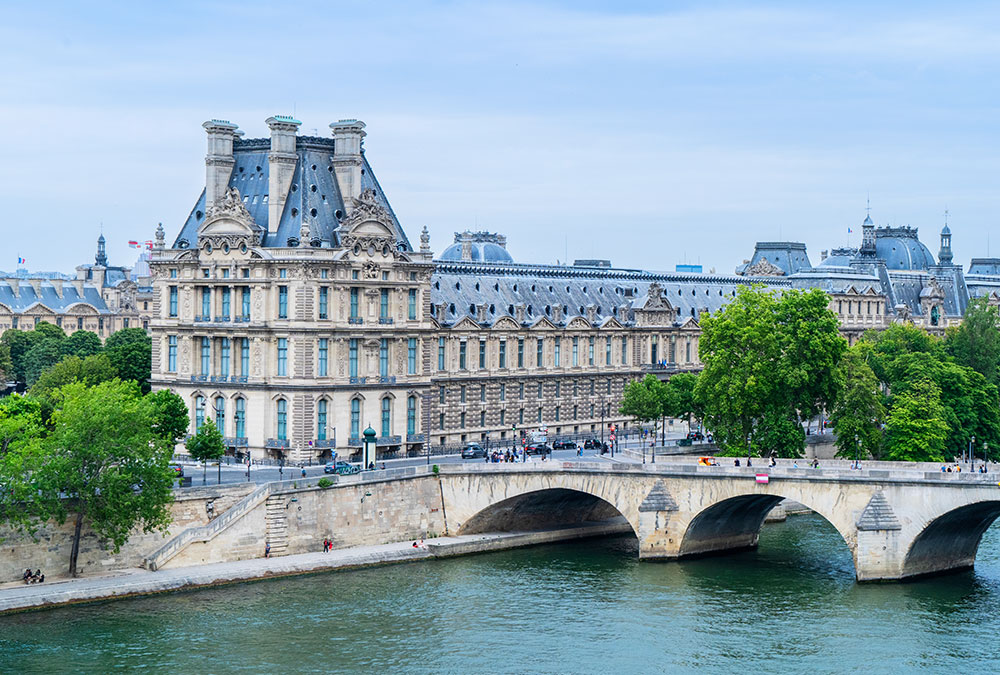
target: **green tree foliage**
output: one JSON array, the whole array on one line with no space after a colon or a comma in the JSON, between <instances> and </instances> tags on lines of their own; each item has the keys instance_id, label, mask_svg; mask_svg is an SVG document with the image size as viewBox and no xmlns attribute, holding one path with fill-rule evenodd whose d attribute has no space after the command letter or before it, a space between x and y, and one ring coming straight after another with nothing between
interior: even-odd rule
<instances>
[{"instance_id":1,"label":"green tree foliage","mask_svg":"<svg viewBox=\"0 0 1000 675\"><path fill-rule=\"evenodd\" d=\"M940 390L929 378L913 382L908 391L896 396L888 416L885 429L885 459L896 461L924 461L939 462L945 459L944 452L949 429L945 419L946 410L941 401Z\"/></svg>"},{"instance_id":2,"label":"green tree foliage","mask_svg":"<svg viewBox=\"0 0 1000 675\"><path fill-rule=\"evenodd\" d=\"M45 432L41 407L38 402L30 398L13 394L0 400L0 487L0 522L13 529L33 532L40 516L45 514L43 505L39 503L32 469L38 464Z\"/></svg>"},{"instance_id":3,"label":"green tree foliage","mask_svg":"<svg viewBox=\"0 0 1000 675\"><path fill-rule=\"evenodd\" d=\"M203 484L205 481L206 462L213 460L219 460L225 453L225 447L222 435L212 420L207 419L194 435L189 438L186 445L189 454L194 460L203 462Z\"/></svg>"},{"instance_id":4,"label":"green tree foliage","mask_svg":"<svg viewBox=\"0 0 1000 675\"><path fill-rule=\"evenodd\" d=\"M739 288L735 299L713 316L703 316L699 355L705 367L698 379L695 396L704 408L705 418L723 452L734 455L750 452L769 454L773 451L782 456L799 456L805 444L801 421L833 403L836 391L838 366L847 344L839 334L836 318L828 308L828 297L818 289L805 292L794 290L778 295L759 286Z\"/></svg>"},{"instance_id":5,"label":"green tree foliage","mask_svg":"<svg viewBox=\"0 0 1000 675\"><path fill-rule=\"evenodd\" d=\"M140 328L127 328L115 332L107 338L104 349L116 371L119 378L123 380L131 380L138 383L144 393L150 390L149 380L151 375L151 340L144 330Z\"/></svg>"},{"instance_id":6,"label":"green tree foliage","mask_svg":"<svg viewBox=\"0 0 1000 675\"><path fill-rule=\"evenodd\" d=\"M169 505L172 500L172 477L168 468L174 447L154 431L156 411L150 400L141 396L138 383L114 380L89 387L78 381L61 389L60 402L52 416L53 429L45 442L44 460L38 470L37 487L47 506L41 510L63 523L69 513L75 513L75 529L69 572L76 575L80 535L85 521L108 546L117 552L135 528L148 532L165 529L170 521Z\"/></svg>"},{"instance_id":7,"label":"green tree foliage","mask_svg":"<svg viewBox=\"0 0 1000 675\"><path fill-rule=\"evenodd\" d=\"M694 373L679 373L672 376L667 382L667 387L669 391L668 399L671 408L667 412L668 416L676 418L688 418L692 417L701 418L703 410L696 396L696 390L698 379L698 375Z\"/></svg>"},{"instance_id":8,"label":"green tree foliage","mask_svg":"<svg viewBox=\"0 0 1000 675\"><path fill-rule=\"evenodd\" d=\"M167 443L173 446L186 434L189 423L189 411L183 399L172 391L164 389L148 394L147 398L154 408L154 432Z\"/></svg>"},{"instance_id":9,"label":"green tree foliage","mask_svg":"<svg viewBox=\"0 0 1000 675\"><path fill-rule=\"evenodd\" d=\"M116 372L105 354L97 354L82 358L75 356L68 356L43 372L30 390L30 395L42 401L47 406L46 417L55 406L54 394L62 387L73 382L81 382L88 386L92 386L116 378Z\"/></svg>"},{"instance_id":10,"label":"green tree foliage","mask_svg":"<svg viewBox=\"0 0 1000 675\"><path fill-rule=\"evenodd\" d=\"M958 364L972 369L984 376L989 384L1000 385L1000 316L996 307L989 305L987 298L979 298L971 301L960 326L949 330L945 345L946 352L953 357Z\"/></svg>"},{"instance_id":11,"label":"green tree foliage","mask_svg":"<svg viewBox=\"0 0 1000 675\"><path fill-rule=\"evenodd\" d=\"M8 374L8 378L14 380L22 386L25 384L24 361L24 356L31 345L31 339L28 332L16 329L10 329L5 331L0 339L0 343L4 344L11 360L11 368Z\"/></svg>"},{"instance_id":12,"label":"green tree foliage","mask_svg":"<svg viewBox=\"0 0 1000 675\"><path fill-rule=\"evenodd\" d=\"M11 370L14 380L22 387L31 386L40 376L43 371L58 362L62 357L62 345L67 339L62 329L56 325L45 322L39 322L32 331L21 331L16 329L6 330L0 342L7 345L11 360Z\"/></svg>"},{"instance_id":13,"label":"green tree foliage","mask_svg":"<svg viewBox=\"0 0 1000 675\"><path fill-rule=\"evenodd\" d=\"M10 349L9 345L0 340L0 390L2 390L5 384L13 378L13 366L10 354Z\"/></svg>"},{"instance_id":14,"label":"green tree foliage","mask_svg":"<svg viewBox=\"0 0 1000 675\"><path fill-rule=\"evenodd\" d=\"M847 351L841 363L842 383L839 395L830 416L837 436L838 457L855 458L879 457L882 449L882 427L885 415L885 408L879 382L866 359L870 351L869 344L862 342Z\"/></svg>"},{"instance_id":15,"label":"green tree foliage","mask_svg":"<svg viewBox=\"0 0 1000 675\"><path fill-rule=\"evenodd\" d=\"M63 356L75 356L83 358L97 354L101 352L103 348L100 337L94 332L82 330L77 330L67 337L63 342L61 348Z\"/></svg>"},{"instance_id":16,"label":"green tree foliage","mask_svg":"<svg viewBox=\"0 0 1000 675\"><path fill-rule=\"evenodd\" d=\"M666 408L669 403L669 392L663 383L655 376L648 373L642 380L632 381L625 385L620 409L621 413L642 422L647 422L658 419L666 414Z\"/></svg>"}]
</instances>

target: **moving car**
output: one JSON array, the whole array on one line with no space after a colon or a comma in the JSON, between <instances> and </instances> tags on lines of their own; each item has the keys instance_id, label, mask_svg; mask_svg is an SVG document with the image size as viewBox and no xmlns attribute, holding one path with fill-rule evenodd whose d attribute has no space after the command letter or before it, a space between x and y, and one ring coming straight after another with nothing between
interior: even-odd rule
<instances>
[{"instance_id":1,"label":"moving car","mask_svg":"<svg viewBox=\"0 0 1000 675\"><path fill-rule=\"evenodd\" d=\"M184 473L183 466L179 464L174 464L170 467L174 472L176 477L183 477Z\"/></svg>"},{"instance_id":2,"label":"moving car","mask_svg":"<svg viewBox=\"0 0 1000 675\"><path fill-rule=\"evenodd\" d=\"M554 450L567 449L576 449L577 445L574 441L568 440L558 440L553 443L552 447Z\"/></svg>"},{"instance_id":3,"label":"moving car","mask_svg":"<svg viewBox=\"0 0 1000 675\"><path fill-rule=\"evenodd\" d=\"M462 459L466 459L485 458L487 453L483 448L476 443L469 443L462 449L461 455Z\"/></svg>"},{"instance_id":4,"label":"moving car","mask_svg":"<svg viewBox=\"0 0 1000 675\"><path fill-rule=\"evenodd\" d=\"M605 451L609 450L609 446L605 443L596 438L589 438L584 443L584 449L599 449Z\"/></svg>"},{"instance_id":5,"label":"moving car","mask_svg":"<svg viewBox=\"0 0 1000 675\"><path fill-rule=\"evenodd\" d=\"M324 467L324 474L330 474L347 475L359 473L361 468L356 465L341 461L327 463Z\"/></svg>"},{"instance_id":6,"label":"moving car","mask_svg":"<svg viewBox=\"0 0 1000 675\"><path fill-rule=\"evenodd\" d=\"M704 434L700 431L692 431L687 434L687 439L700 442L705 440Z\"/></svg>"},{"instance_id":7,"label":"moving car","mask_svg":"<svg viewBox=\"0 0 1000 675\"><path fill-rule=\"evenodd\" d=\"M530 455L541 455L550 454L552 450L549 446L543 443L530 443L525 448L525 452Z\"/></svg>"}]
</instances>

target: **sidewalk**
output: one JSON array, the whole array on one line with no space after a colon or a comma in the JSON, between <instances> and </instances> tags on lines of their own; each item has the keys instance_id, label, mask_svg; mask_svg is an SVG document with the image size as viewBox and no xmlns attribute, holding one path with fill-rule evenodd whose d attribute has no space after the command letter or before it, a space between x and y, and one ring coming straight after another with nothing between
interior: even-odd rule
<instances>
[{"instance_id":1,"label":"sidewalk","mask_svg":"<svg viewBox=\"0 0 1000 675\"><path fill-rule=\"evenodd\" d=\"M132 569L105 576L68 579L31 585L17 584L0 591L0 614L70 604L129 597L243 582L252 580L454 556L632 531L630 526L621 519L544 531L480 534L437 538L426 541L425 546L414 548L411 540L390 544L339 549L326 553L321 552L165 569L154 572Z\"/></svg>"}]
</instances>

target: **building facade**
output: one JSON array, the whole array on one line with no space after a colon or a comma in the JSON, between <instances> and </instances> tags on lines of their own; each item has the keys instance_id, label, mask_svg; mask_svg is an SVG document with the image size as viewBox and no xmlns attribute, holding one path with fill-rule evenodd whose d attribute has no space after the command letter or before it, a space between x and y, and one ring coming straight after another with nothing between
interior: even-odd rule
<instances>
[{"instance_id":1,"label":"building facade","mask_svg":"<svg viewBox=\"0 0 1000 675\"><path fill-rule=\"evenodd\" d=\"M942 252L936 262L911 228L878 228L866 217L862 247L835 250L814 268L802 243L762 242L735 274L663 273L615 268L606 260L577 261L573 266L534 265L514 262L501 234L464 231L435 259L425 227L414 249L376 178L364 152L365 124L352 119L331 123L331 139L298 135L299 121L285 116L269 117L270 138L245 140L236 125L218 119L207 122L206 186L172 244L159 227L150 261L154 388L171 388L189 403L192 432L210 417L221 429L230 453L298 459L357 456L366 427L376 430L379 456L422 454L432 447L486 440L505 443L527 431L544 428L554 435L597 434L609 424L628 425L618 411L625 383L652 372L662 377L698 368L699 316L719 310L744 284L759 283L774 288L823 288L848 340L894 321L913 321L937 332L960 320L970 297L993 294L1000 303L1000 260L976 259L967 276L950 258L950 231L942 232Z\"/></svg>"}]
</instances>

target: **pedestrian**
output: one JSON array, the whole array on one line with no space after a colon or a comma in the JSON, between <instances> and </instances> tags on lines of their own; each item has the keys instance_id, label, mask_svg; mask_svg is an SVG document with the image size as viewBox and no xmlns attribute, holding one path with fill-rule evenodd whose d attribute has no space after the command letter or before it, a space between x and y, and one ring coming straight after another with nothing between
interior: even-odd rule
<instances>
[{"instance_id":1,"label":"pedestrian","mask_svg":"<svg viewBox=\"0 0 1000 675\"><path fill-rule=\"evenodd\" d=\"M746 462L746 466L748 467L752 467L752 463L749 454Z\"/></svg>"},{"instance_id":2,"label":"pedestrian","mask_svg":"<svg viewBox=\"0 0 1000 675\"><path fill-rule=\"evenodd\" d=\"M739 458L735 458L737 459L734 459L734 465L735 467L739 467L741 465L740 462Z\"/></svg>"},{"instance_id":3,"label":"pedestrian","mask_svg":"<svg viewBox=\"0 0 1000 675\"><path fill-rule=\"evenodd\" d=\"M269 558L271 549L269 542L266 542L265 547L265 551L264 556L265 558Z\"/></svg>"},{"instance_id":4,"label":"pedestrian","mask_svg":"<svg viewBox=\"0 0 1000 675\"><path fill-rule=\"evenodd\" d=\"M306 470L304 465L300 465L301 471L301 477L304 478L306 477Z\"/></svg>"}]
</instances>

